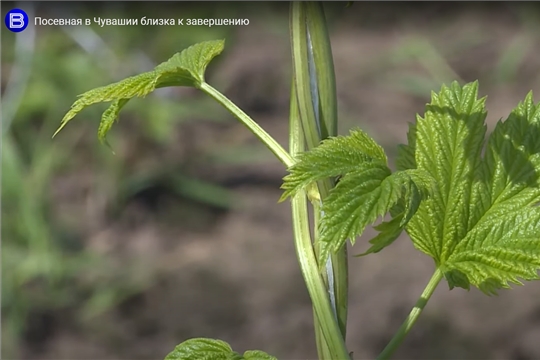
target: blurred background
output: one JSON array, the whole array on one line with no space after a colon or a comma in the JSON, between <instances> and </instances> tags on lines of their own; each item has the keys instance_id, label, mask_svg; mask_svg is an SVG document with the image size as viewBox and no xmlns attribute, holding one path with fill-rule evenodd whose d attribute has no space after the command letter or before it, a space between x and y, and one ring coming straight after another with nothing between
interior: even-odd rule
<instances>
[{"instance_id":1,"label":"blurred background","mask_svg":"<svg viewBox=\"0 0 540 360\"><path fill-rule=\"evenodd\" d=\"M15 6L42 18L249 18L249 26L84 26L78 27L32 26L18 35L2 30L2 359L162 359L177 344L191 337L212 337L228 341L237 352L258 348L283 359L316 359L310 301L296 261L288 202L277 204L284 168L256 139L225 110L196 90L185 88L161 89L145 98L129 102L108 137L114 153L98 142L96 134L100 116L107 104L95 105L84 111L52 141L51 136L78 94L150 69L190 45L205 40L226 39L226 50L209 65L207 81L231 99L286 146L291 61L288 34L288 3L137 2L25 3L2 2L2 17ZM393 159L397 144L405 142L407 127L443 82L479 80L481 96L488 95L489 127L508 114L531 89L540 97L540 4L535 2L447 3L355 3L350 8L339 2L326 4L336 69L341 133L356 125L366 130L382 144ZM395 359L502 359L523 360L540 358L540 283L530 283L490 298L476 290L449 289L443 282ZM415 251L405 235L379 254L350 259L350 311L348 344L356 359L372 359L381 351L411 309L434 270L431 259ZM372 232L367 230L350 254L362 253Z\"/></svg>"}]
</instances>

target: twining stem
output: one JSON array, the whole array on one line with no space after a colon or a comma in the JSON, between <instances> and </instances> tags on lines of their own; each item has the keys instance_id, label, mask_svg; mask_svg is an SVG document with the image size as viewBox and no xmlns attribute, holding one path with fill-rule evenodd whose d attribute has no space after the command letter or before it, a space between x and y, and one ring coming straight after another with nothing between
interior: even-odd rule
<instances>
[{"instance_id":1,"label":"twining stem","mask_svg":"<svg viewBox=\"0 0 540 360\"><path fill-rule=\"evenodd\" d=\"M330 355L326 359L339 360L350 359L339 327L335 319L333 310L329 300L326 288L318 270L318 265L313 250L310 236L309 217L305 192L301 191L292 198L292 205L295 245L300 267L313 304L314 310L321 334L327 344Z\"/></svg>"},{"instance_id":2,"label":"twining stem","mask_svg":"<svg viewBox=\"0 0 540 360\"><path fill-rule=\"evenodd\" d=\"M317 81L317 92L319 105L316 109L319 113L318 117L319 119L320 139L325 139L331 136L337 136L338 118L336 83L332 49L324 11L324 6L322 2L305 2L305 16L307 24L308 35L308 54L314 66L313 67ZM313 72L310 65L310 77Z\"/></svg>"},{"instance_id":3,"label":"twining stem","mask_svg":"<svg viewBox=\"0 0 540 360\"><path fill-rule=\"evenodd\" d=\"M304 150L312 150L328 137L337 135L337 98L335 84L335 76L329 36L322 2L291 2L290 17L291 48L293 60L293 84L291 94L291 108L296 107L296 113L291 112L298 124L298 129L302 135ZM326 262L321 276L328 297L344 343L346 335L348 296L348 271L346 246L339 252L330 256ZM314 209L314 254L319 264L318 227L323 214L322 203L334 185L332 179L325 179L307 192ZM318 355L320 359L333 359L337 356L329 348L337 345L328 343L329 339L324 336L324 327L315 312L314 323ZM296 130L291 127L291 134Z\"/></svg>"},{"instance_id":4,"label":"twining stem","mask_svg":"<svg viewBox=\"0 0 540 360\"><path fill-rule=\"evenodd\" d=\"M305 191L299 191L291 200L295 246L301 271L313 305L315 316L315 330L317 338L317 345L319 354L323 359L342 360L350 359L349 355L331 304L323 278L321 277L310 234L309 214L307 204L307 197ZM290 151L293 156L305 150L305 139L300 122L296 97L291 95L290 120L290 131L289 135ZM294 82L290 93L295 94Z\"/></svg>"},{"instance_id":5,"label":"twining stem","mask_svg":"<svg viewBox=\"0 0 540 360\"><path fill-rule=\"evenodd\" d=\"M223 106L231 113L268 147L281 162L288 168L292 166L294 162L293 158L289 154L277 141L244 112L230 100L214 88L207 83L203 82L199 88L213 98Z\"/></svg>"},{"instance_id":6,"label":"twining stem","mask_svg":"<svg viewBox=\"0 0 540 360\"><path fill-rule=\"evenodd\" d=\"M326 274L321 274L326 289L328 293L331 306L335 317L338 318L337 312L336 299L334 289L334 278L331 260L329 257L327 264ZM329 353L329 349L322 333L321 325L316 316L314 320L317 349L320 360L328 359L332 359L332 357ZM319 199L312 201L313 209L314 209L313 222L315 225L313 229L315 244L316 244L319 237L319 228L317 225L320 221L321 216L320 201L320 196L318 193ZM314 248L316 259L318 259L318 253L316 248ZM309 192L308 194L308 200L310 197ZM339 320L338 325L339 327Z\"/></svg>"},{"instance_id":7,"label":"twining stem","mask_svg":"<svg viewBox=\"0 0 540 360\"><path fill-rule=\"evenodd\" d=\"M441 280L443 279L443 274L441 270L437 269L431 278L414 307L405 321L389 343L377 358L377 360L382 360L389 359L398 348L417 320L419 316Z\"/></svg>"},{"instance_id":8,"label":"twining stem","mask_svg":"<svg viewBox=\"0 0 540 360\"><path fill-rule=\"evenodd\" d=\"M329 36L322 3L312 2L292 2L290 15L291 48L293 60L293 78L295 87L291 95L297 98L298 113L305 140L306 150L311 150L326 138L337 135L337 98L335 86L335 76ZM332 254L324 265L325 270L323 277L343 338L346 336L347 311L348 303L348 277L347 250L344 246L338 253ZM316 218L314 222L315 230L315 253L318 258L318 238L316 229L323 214L321 207L322 203L329 193L334 184L331 178L318 182L314 190L307 193L313 205Z\"/></svg>"},{"instance_id":9,"label":"twining stem","mask_svg":"<svg viewBox=\"0 0 540 360\"><path fill-rule=\"evenodd\" d=\"M316 80L311 82L311 86L316 86L312 91L312 97L315 93L316 97L312 99L314 106L319 139L324 140L331 136L337 136L337 101L336 97L334 71L330 46L326 28L324 14L321 3L305 2L307 22L313 26L308 26L308 56L310 65L309 70L309 77ZM337 253L332 253L326 261L326 272L325 281L333 308L344 339L346 335L348 306L348 270L347 247L343 246ZM319 245L319 225L324 214L322 209L323 201L329 196L330 190L335 186L334 179L326 179L317 183L319 192L317 198L310 197L314 210L314 223L315 243ZM311 36L315 27L319 31ZM315 256L319 257L317 248Z\"/></svg>"}]
</instances>

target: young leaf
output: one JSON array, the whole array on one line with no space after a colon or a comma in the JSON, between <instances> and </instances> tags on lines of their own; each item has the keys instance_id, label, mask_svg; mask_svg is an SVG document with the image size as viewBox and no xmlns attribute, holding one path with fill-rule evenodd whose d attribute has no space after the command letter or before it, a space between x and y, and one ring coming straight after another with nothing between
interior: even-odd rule
<instances>
[{"instance_id":1,"label":"young leaf","mask_svg":"<svg viewBox=\"0 0 540 360\"><path fill-rule=\"evenodd\" d=\"M103 114L98 135L101 141L104 141L106 135L118 117L119 112L128 100L135 97L144 97L157 88L173 86L179 86L200 87L204 82L204 73L207 66L213 58L223 52L224 40L216 40L196 44L176 54L167 61L159 65L152 71L133 76L116 83L90 90L79 97L62 120L60 126L53 136L62 130L70 120L86 107L101 102L114 102Z\"/></svg>"},{"instance_id":2,"label":"young leaf","mask_svg":"<svg viewBox=\"0 0 540 360\"><path fill-rule=\"evenodd\" d=\"M377 244L370 252L378 251L397 237L417 209L421 199L428 196L434 181L428 173L414 169L392 173L386 164L387 158L382 148L364 132L357 130L351 132L349 136L331 138L321 143L321 145L309 152L304 153L298 158L298 162L290 168L290 174L286 176L282 187L285 191L282 200L315 181L330 177L343 175L341 179L323 203L322 210L325 215L321 218L319 242L321 264L324 264L329 253L342 247L348 238L354 244L354 239L363 232L366 226L372 223L379 217L384 215L402 199L406 199L397 227L381 227L383 240L376 240Z\"/></svg>"},{"instance_id":3,"label":"young leaf","mask_svg":"<svg viewBox=\"0 0 540 360\"><path fill-rule=\"evenodd\" d=\"M428 174L418 170L411 169L395 173L404 176L408 176L409 179L403 178L403 186L404 194L394 207L389 210L392 217L391 221L383 222L373 228L380 233L369 241L372 245L367 251L356 256L364 256L373 253L377 253L394 242L402 232L410 220L415 214L423 200L428 198L430 194L436 191L436 185L432 178Z\"/></svg>"},{"instance_id":4,"label":"young leaf","mask_svg":"<svg viewBox=\"0 0 540 360\"><path fill-rule=\"evenodd\" d=\"M98 130L98 138L101 142L106 144L110 148L109 144L106 140L106 135L111 128L115 121L118 117L120 111L130 99L118 99L120 100L115 100L103 114L100 123Z\"/></svg>"},{"instance_id":5,"label":"young leaf","mask_svg":"<svg viewBox=\"0 0 540 360\"><path fill-rule=\"evenodd\" d=\"M236 359L241 360L242 358L239 354L234 352L230 346L230 345L223 341L203 338L192 338L176 346L174 350L165 357L165 360L188 360L192 359L211 360L229 360Z\"/></svg>"},{"instance_id":6,"label":"young leaf","mask_svg":"<svg viewBox=\"0 0 540 360\"><path fill-rule=\"evenodd\" d=\"M284 182L281 188L285 190L280 200L283 201L311 183L316 181L341 175L351 172L360 164L366 162L377 162L383 165L387 164L387 157L382 148L368 135L360 129L352 130L349 136L343 136L333 137L323 140L319 146L308 152L303 153L299 155L296 164L289 169L290 173L284 178Z\"/></svg>"},{"instance_id":7,"label":"young leaf","mask_svg":"<svg viewBox=\"0 0 540 360\"><path fill-rule=\"evenodd\" d=\"M286 191L283 198L315 181L328 177L344 175L323 204L324 216L321 221L320 238L321 257L323 262L329 252L340 248L348 237L353 240L369 224L390 211L392 219L375 227L379 233L371 242L372 246L365 254L377 252L394 241L405 227L415 246L433 258L438 268L442 269L451 288L458 286L468 289L472 284L488 294L523 280L537 279L540 266L540 192L540 105L535 105L531 93L510 115L506 121L498 123L487 144L484 157L482 155L486 126L485 98L478 99L478 82L460 86L455 81L450 87L442 86L440 93L433 93L431 103L427 105L424 117L417 116L417 123L410 126L408 145L400 147L397 172L392 174L386 165L386 158L372 140L365 141L367 134L330 139L311 152L303 154L291 168L283 186ZM377 156L365 148L377 149Z\"/></svg>"},{"instance_id":8,"label":"young leaf","mask_svg":"<svg viewBox=\"0 0 540 360\"><path fill-rule=\"evenodd\" d=\"M194 359L203 360L276 360L278 359L262 351L256 350L246 351L243 356L238 353L233 351L229 344L224 341L204 338L192 338L176 346L174 350L165 357L165 360L190 360Z\"/></svg>"},{"instance_id":9,"label":"young leaf","mask_svg":"<svg viewBox=\"0 0 540 360\"><path fill-rule=\"evenodd\" d=\"M379 232L374 238L369 241L372 245L367 251L363 253L355 256L364 256L372 253L376 253L380 251L394 242L399 236L403 232L403 227L401 224L404 218L404 214L399 214L398 216L391 219L390 221L384 222L374 227L375 230Z\"/></svg>"},{"instance_id":10,"label":"young leaf","mask_svg":"<svg viewBox=\"0 0 540 360\"><path fill-rule=\"evenodd\" d=\"M450 288L456 287L469 288L471 284L488 294L495 294L498 289L509 287L509 283L520 283L518 279L529 280L537 279L540 266L540 208L535 205L540 201L539 174L540 164L540 106L534 104L531 92L504 122L499 122L490 137L483 159L481 155L485 133L484 120L486 116L483 99L477 99L477 82L460 87L456 82L449 87L443 86L439 94L434 94L423 118L418 117L416 127L415 160L417 168L431 174L437 183L437 191L427 200L423 202L407 226L407 230L417 248L434 258L436 263L444 272Z\"/></svg>"},{"instance_id":11,"label":"young leaf","mask_svg":"<svg viewBox=\"0 0 540 360\"><path fill-rule=\"evenodd\" d=\"M388 168L379 164L375 165L364 163L343 177L323 204L323 210L325 214L332 214L322 218L321 223L320 241L321 245L321 258L325 260L330 251L336 251L345 244L346 239L350 239L354 246L356 236L361 235L367 226L375 222L377 218L383 216L391 210L400 200L404 199L406 205L399 222L399 231L400 233L416 211L421 200L428 197L432 190L432 180L428 174L414 169L392 173ZM384 241L376 240L378 245L367 252L375 252L383 244L389 245L396 237L397 230L392 223L390 232L388 225L375 229L383 232Z\"/></svg>"},{"instance_id":12,"label":"young leaf","mask_svg":"<svg viewBox=\"0 0 540 360\"><path fill-rule=\"evenodd\" d=\"M484 122L486 116L485 105L485 98L477 99L477 82L461 88L455 81L450 88L443 86L439 94L432 93L432 103L427 105L424 119L417 115L415 160L418 168L429 172L437 183L439 191L435 192L431 200L425 203L414 223L422 224L422 229L427 236L417 240L424 248L428 243L435 261L439 264L447 259L456 244L455 240L463 237L468 232L462 218L467 218L471 196L474 171L478 167L486 129Z\"/></svg>"}]
</instances>

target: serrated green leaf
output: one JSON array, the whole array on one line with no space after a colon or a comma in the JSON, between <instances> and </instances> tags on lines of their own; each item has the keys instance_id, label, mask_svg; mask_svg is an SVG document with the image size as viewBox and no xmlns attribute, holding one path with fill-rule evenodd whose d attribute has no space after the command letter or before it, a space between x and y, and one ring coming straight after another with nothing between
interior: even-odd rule
<instances>
[{"instance_id":1,"label":"serrated green leaf","mask_svg":"<svg viewBox=\"0 0 540 360\"><path fill-rule=\"evenodd\" d=\"M220 54L224 48L225 40L216 40L203 42L193 45L181 52L174 55L167 61L157 66L154 70L158 73L166 75L162 80L162 86L195 86L205 81L204 75L206 68L213 58ZM179 83L187 85L176 85Z\"/></svg>"},{"instance_id":2,"label":"serrated green leaf","mask_svg":"<svg viewBox=\"0 0 540 360\"><path fill-rule=\"evenodd\" d=\"M481 155L485 133L485 98L477 99L477 82L460 87L456 82L449 87L443 86L440 93L432 95L432 102L427 106L425 116L417 120L415 147L415 159L417 168L429 172L437 182L437 190L429 200L421 203L420 207L406 228L416 247L431 256L443 271L450 287L461 287L468 290L471 284L487 294L496 294L498 289L509 287L509 283L521 284L519 280L537 280L540 267L540 208L536 207L540 199L540 106L534 104L531 92L518 106L505 121L500 121L489 138L484 156Z\"/></svg>"},{"instance_id":3,"label":"serrated green leaf","mask_svg":"<svg viewBox=\"0 0 540 360\"><path fill-rule=\"evenodd\" d=\"M415 159L417 168L426 171L435 179L438 189L429 200L423 203L414 219L408 225L408 232L417 247L434 258L437 264L444 262L457 244L455 240L463 237L467 231L463 218L468 218L469 209L475 170L479 165L485 130L485 98L477 100L477 83L468 84L462 88L455 82L449 87L443 86L439 94L433 93L431 103L427 105L424 118L417 116L415 150Z\"/></svg>"},{"instance_id":4,"label":"serrated green leaf","mask_svg":"<svg viewBox=\"0 0 540 360\"><path fill-rule=\"evenodd\" d=\"M110 146L106 139L106 135L111 128L118 117L120 111L127 103L131 99L120 99L114 101L109 107L102 115L101 121L98 130L98 138L101 142L105 144L110 148Z\"/></svg>"},{"instance_id":5,"label":"serrated green leaf","mask_svg":"<svg viewBox=\"0 0 540 360\"><path fill-rule=\"evenodd\" d=\"M242 356L232 350L229 344L224 341L204 338L192 338L176 346L174 350L165 357L165 360L190 360L194 359L203 360L241 360Z\"/></svg>"},{"instance_id":6,"label":"serrated green leaf","mask_svg":"<svg viewBox=\"0 0 540 360\"><path fill-rule=\"evenodd\" d=\"M372 245L367 251L356 256L363 256L381 251L384 248L392 244L400 235L409 221L415 214L423 200L428 198L436 189L436 185L432 178L426 173L420 170L414 169L403 171L394 174L402 178L404 195L398 201L389 211L392 215L391 221L383 222L373 228L380 233L369 241Z\"/></svg>"},{"instance_id":7,"label":"serrated green leaf","mask_svg":"<svg viewBox=\"0 0 540 360\"><path fill-rule=\"evenodd\" d=\"M290 174L284 178L284 182L281 188L285 190L280 200L282 201L313 182L324 179L343 175L355 170L356 167L365 162L374 162L386 166L387 158L383 148L379 145L366 133L361 130L351 130L349 136L343 136L333 137L322 141L320 145L308 152L304 152L297 157L297 162L289 170Z\"/></svg>"},{"instance_id":8,"label":"serrated green leaf","mask_svg":"<svg viewBox=\"0 0 540 360\"><path fill-rule=\"evenodd\" d=\"M537 280L540 267L540 119L540 105L535 105L531 93L511 114L506 121L498 123L487 144L484 157L482 156L486 127L485 98L478 98L478 82L461 86L455 81L450 87L442 86L440 93L434 93L423 117L417 116L417 124L411 124L408 136L409 144L400 147L397 172L392 174L386 164L386 159L355 146L359 143L352 136L329 140L309 153L302 154L285 179L285 197L322 178L343 175L323 204L319 238L320 258L322 265L330 252L338 250L349 237L352 243L365 227L389 211L393 219L374 228L380 233L370 241L372 245L365 254L377 252L394 241L405 228L418 249L432 257L447 279L451 288L458 286L468 289L472 284L488 294L522 280Z\"/></svg>"},{"instance_id":9,"label":"serrated green leaf","mask_svg":"<svg viewBox=\"0 0 540 360\"><path fill-rule=\"evenodd\" d=\"M502 242L494 246L488 246L478 249L456 252L447 263L445 267L449 271L457 271L466 276L469 283L473 284L486 294L497 294L497 290L503 288L509 288L509 283L522 284L518 278L525 280L535 280L539 279L537 271L540 267L539 246L539 242L538 238L533 239L521 238L516 239L511 239L509 245ZM451 286L456 284L449 283Z\"/></svg>"},{"instance_id":10,"label":"serrated green leaf","mask_svg":"<svg viewBox=\"0 0 540 360\"><path fill-rule=\"evenodd\" d=\"M238 353L233 351L229 344L221 340L210 339L206 338L192 338L176 346L174 350L166 356L164 360L190 360L194 359L201 360L276 360L278 359L260 350L254 350L246 351L243 356Z\"/></svg>"},{"instance_id":11,"label":"serrated green leaf","mask_svg":"<svg viewBox=\"0 0 540 360\"><path fill-rule=\"evenodd\" d=\"M336 251L343 246L348 238L354 244L355 238L363 233L364 229L378 218L385 215L397 204L400 199L405 199L405 208L403 217L399 219L399 231L395 226L395 222L379 226L378 230L384 231L379 238L374 239L375 247L367 251L371 252L380 251L382 245L389 245L398 235L417 210L422 199L427 198L433 190L434 183L430 175L423 171L414 169L392 173L388 167L379 163L364 163L357 166L357 168L344 176L330 194L323 204L322 208L325 214L332 214L321 218L320 241L322 265L331 251Z\"/></svg>"},{"instance_id":12,"label":"serrated green leaf","mask_svg":"<svg viewBox=\"0 0 540 360\"><path fill-rule=\"evenodd\" d=\"M399 237L403 230L403 226L401 224L403 221L405 215L401 214L396 217L392 218L390 221L384 222L374 227L375 230L379 232L374 238L369 241L372 245L367 251L363 253L355 256L359 257L367 255L372 253L376 253L380 251L384 248L390 245Z\"/></svg>"},{"instance_id":13,"label":"serrated green leaf","mask_svg":"<svg viewBox=\"0 0 540 360\"><path fill-rule=\"evenodd\" d=\"M402 199L404 216L399 225L403 227L409 222L416 213L422 201L429 198L431 194L435 193L437 190L437 185L435 181L428 172L418 169L409 169L396 172L395 175L401 177L401 179L405 193Z\"/></svg>"},{"instance_id":14,"label":"serrated green leaf","mask_svg":"<svg viewBox=\"0 0 540 360\"><path fill-rule=\"evenodd\" d=\"M245 360L277 360L277 358L266 353L262 351L256 350L252 350L250 351L246 351L243 356Z\"/></svg>"},{"instance_id":15,"label":"serrated green leaf","mask_svg":"<svg viewBox=\"0 0 540 360\"><path fill-rule=\"evenodd\" d=\"M388 225L379 225L380 235L374 240L374 245L368 252L377 252L394 241L417 210L422 199L428 197L435 187L435 183L430 174L422 170L410 169L392 174L387 165L387 158L382 147L364 132L360 130L352 130L349 136L334 137L324 141L317 147L308 152L303 153L297 158L297 162L289 169L290 174L285 177L282 187L285 191L281 201L316 181L332 177L342 176L337 185L323 202L322 211L326 215L321 218L319 242L320 256L320 264L324 264L330 252L338 251L349 238L354 245L354 239L364 231L365 227L374 222L378 217L383 216L401 200L403 205L400 214L399 221L395 227L395 220Z\"/></svg>"},{"instance_id":16,"label":"serrated green leaf","mask_svg":"<svg viewBox=\"0 0 540 360\"><path fill-rule=\"evenodd\" d=\"M157 88L173 86L182 86L199 87L204 81L204 73L207 66L213 58L223 52L224 40L218 40L198 43L176 54L167 61L159 65L152 71L140 74L106 86L93 89L79 96L62 120L60 126L53 136L57 134L83 109L94 104L104 102L114 102L103 115L98 136L102 142L116 119L121 108L130 98L146 96Z\"/></svg>"}]
</instances>

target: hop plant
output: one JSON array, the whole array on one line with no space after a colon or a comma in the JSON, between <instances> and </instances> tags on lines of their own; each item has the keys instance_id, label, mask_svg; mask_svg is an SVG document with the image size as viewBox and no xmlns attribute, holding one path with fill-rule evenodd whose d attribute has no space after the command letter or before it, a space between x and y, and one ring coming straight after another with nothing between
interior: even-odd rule
<instances>
[{"instance_id":1,"label":"hop plant","mask_svg":"<svg viewBox=\"0 0 540 360\"><path fill-rule=\"evenodd\" d=\"M331 251L337 251L349 238L354 245L354 239L378 218L389 212L393 218L375 227L379 234L371 240L372 246L365 254L379 251L390 244L405 230L416 248L432 258L438 270L442 271L451 288L458 287L469 289L471 284L487 294L496 294L498 289L509 287L509 283L521 284L519 278L526 280L537 280L540 263L540 208L535 206L540 200L539 176L540 166L540 106L534 104L532 92L524 99L505 121L500 121L489 138L483 154L486 131L485 97L478 99L478 82L473 82L462 87L455 81L450 87L442 86L440 93L434 93L423 117L417 116L416 123L410 125L407 145L400 146L396 173L389 169L384 151L373 139L360 130L353 130L349 136L328 139L312 151L301 154L284 180L284 199L316 181L330 177L343 176L323 205L324 216L320 223L320 242L322 264Z\"/></svg>"}]
</instances>

